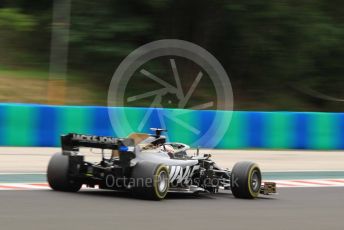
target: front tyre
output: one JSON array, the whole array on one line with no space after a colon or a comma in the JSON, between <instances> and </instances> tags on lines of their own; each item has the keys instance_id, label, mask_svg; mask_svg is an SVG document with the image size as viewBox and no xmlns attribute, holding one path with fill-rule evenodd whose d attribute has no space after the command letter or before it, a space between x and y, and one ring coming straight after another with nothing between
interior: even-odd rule
<instances>
[{"instance_id":1,"label":"front tyre","mask_svg":"<svg viewBox=\"0 0 344 230\"><path fill-rule=\"evenodd\" d=\"M169 187L169 170L165 165L161 164L157 164L152 162L144 161L145 162L140 162L135 165L132 172L132 178L134 183L133 186L133 191L134 195L144 199L155 200L161 200L165 198L167 194Z\"/></svg>"},{"instance_id":2,"label":"front tyre","mask_svg":"<svg viewBox=\"0 0 344 230\"><path fill-rule=\"evenodd\" d=\"M258 197L260 191L262 179L261 174L261 172L259 168L255 163L251 162L239 162L234 165L234 166L231 172L231 190L233 195L237 198L252 199Z\"/></svg>"},{"instance_id":3,"label":"front tyre","mask_svg":"<svg viewBox=\"0 0 344 230\"><path fill-rule=\"evenodd\" d=\"M69 177L69 157L60 153L55 153L52 157L49 163L47 171L47 176L48 182L50 186L53 190L69 192L75 192L79 191L82 185L81 183L75 181L70 178Z\"/></svg>"}]
</instances>

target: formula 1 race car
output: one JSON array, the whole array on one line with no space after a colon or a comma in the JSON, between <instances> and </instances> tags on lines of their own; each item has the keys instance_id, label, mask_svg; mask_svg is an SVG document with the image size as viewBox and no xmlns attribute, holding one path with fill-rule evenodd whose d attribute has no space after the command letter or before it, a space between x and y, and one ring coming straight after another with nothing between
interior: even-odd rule
<instances>
[{"instance_id":1,"label":"formula 1 race car","mask_svg":"<svg viewBox=\"0 0 344 230\"><path fill-rule=\"evenodd\" d=\"M191 193L216 193L221 190L230 190L235 197L251 199L256 197L260 194L268 195L276 192L276 184L271 182L262 183L261 171L255 163L249 162L242 162L236 163L231 171L218 167L215 162L211 160L211 154L200 156L199 151L193 156L187 155L188 145L181 143L166 143L166 137L162 135L163 129L151 129L156 133L152 135L139 133L135 133L126 138L119 138L100 136L94 136L78 134L69 134L61 137L62 145L62 153L56 153L50 160L47 171L48 183L52 189L60 191L77 192L83 184L92 187L97 186L101 189L120 190L126 190L141 198L159 200L164 199L168 192ZM96 148L101 150L102 158L100 162L95 163L87 162L84 157L79 151L80 147ZM110 151L109 157L104 154L104 150Z\"/></svg>"}]
</instances>

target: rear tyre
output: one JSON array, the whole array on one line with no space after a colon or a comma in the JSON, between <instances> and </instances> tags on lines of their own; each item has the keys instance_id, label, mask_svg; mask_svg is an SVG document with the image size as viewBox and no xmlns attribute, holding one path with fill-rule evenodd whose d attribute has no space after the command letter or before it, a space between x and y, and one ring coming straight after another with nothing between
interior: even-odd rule
<instances>
[{"instance_id":1,"label":"rear tyre","mask_svg":"<svg viewBox=\"0 0 344 230\"><path fill-rule=\"evenodd\" d=\"M252 199L258 197L260 191L262 178L261 176L261 172L259 168L255 163L251 162L239 162L234 165L234 166L231 172L231 190L233 195L237 198Z\"/></svg>"},{"instance_id":2,"label":"rear tyre","mask_svg":"<svg viewBox=\"0 0 344 230\"><path fill-rule=\"evenodd\" d=\"M75 192L79 191L82 185L82 184L69 178L69 157L60 153L55 153L52 157L49 163L47 171L47 176L48 182L50 186L53 190L69 192Z\"/></svg>"},{"instance_id":3,"label":"rear tyre","mask_svg":"<svg viewBox=\"0 0 344 230\"><path fill-rule=\"evenodd\" d=\"M158 164L151 162L140 162L135 165L132 172L133 186L133 191L132 189L134 195L140 198L152 200L160 200L164 199L167 194L169 187L169 171L167 167L163 164Z\"/></svg>"}]
</instances>

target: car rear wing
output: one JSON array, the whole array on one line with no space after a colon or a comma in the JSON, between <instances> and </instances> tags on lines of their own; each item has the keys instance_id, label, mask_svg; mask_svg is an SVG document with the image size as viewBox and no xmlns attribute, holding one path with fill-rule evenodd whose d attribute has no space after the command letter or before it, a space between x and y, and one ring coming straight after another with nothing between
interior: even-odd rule
<instances>
[{"instance_id":1,"label":"car rear wing","mask_svg":"<svg viewBox=\"0 0 344 230\"><path fill-rule=\"evenodd\" d=\"M117 150L121 152L134 152L135 144L133 138L117 138L105 136L86 135L82 134L71 133L61 136L62 151L78 151L80 147L84 147L104 149Z\"/></svg>"},{"instance_id":2,"label":"car rear wing","mask_svg":"<svg viewBox=\"0 0 344 230\"><path fill-rule=\"evenodd\" d=\"M135 144L134 139L130 138L118 138L103 136L86 135L82 134L71 133L66 135L61 136L62 153L70 156L74 152L78 152L80 147L98 148L103 150L105 149L109 149L114 151L118 151L119 155L119 164L125 167L130 167L130 161L136 157L135 150ZM104 160L104 154L102 154L103 158Z\"/></svg>"}]
</instances>

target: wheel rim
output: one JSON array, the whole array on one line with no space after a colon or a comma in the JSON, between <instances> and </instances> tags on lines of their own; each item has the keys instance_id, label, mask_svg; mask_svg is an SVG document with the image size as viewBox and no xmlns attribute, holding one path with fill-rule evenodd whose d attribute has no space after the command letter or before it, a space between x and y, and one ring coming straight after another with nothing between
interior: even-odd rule
<instances>
[{"instance_id":1,"label":"wheel rim","mask_svg":"<svg viewBox=\"0 0 344 230\"><path fill-rule=\"evenodd\" d=\"M166 172L165 171L161 171L158 177L158 189L160 193L164 193L167 188L168 184L168 177Z\"/></svg>"},{"instance_id":2,"label":"wheel rim","mask_svg":"<svg viewBox=\"0 0 344 230\"><path fill-rule=\"evenodd\" d=\"M258 170L254 170L252 173L251 180L251 186L253 191L255 192L259 191L261 182L260 183L261 178L260 180L260 175Z\"/></svg>"}]
</instances>

